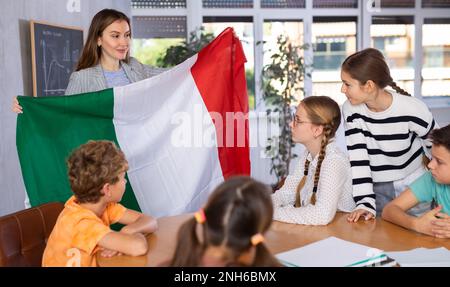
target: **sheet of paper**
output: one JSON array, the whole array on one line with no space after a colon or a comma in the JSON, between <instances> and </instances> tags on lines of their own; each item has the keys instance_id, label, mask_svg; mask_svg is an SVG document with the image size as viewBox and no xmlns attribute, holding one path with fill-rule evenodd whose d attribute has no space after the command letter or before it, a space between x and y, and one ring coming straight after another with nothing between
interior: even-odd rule
<instances>
[{"instance_id":1,"label":"sheet of paper","mask_svg":"<svg viewBox=\"0 0 450 287\"><path fill-rule=\"evenodd\" d=\"M405 267L419 266L426 267L450 267L450 251L443 247L439 248L431 249L423 248L419 248L407 251L393 252L386 252L386 255L396 260L400 266Z\"/></svg>"},{"instance_id":2,"label":"sheet of paper","mask_svg":"<svg viewBox=\"0 0 450 287\"><path fill-rule=\"evenodd\" d=\"M277 254L276 257L287 266L316 267L332 267L355 266L363 266L363 265L376 262L386 258L385 254L381 250L355 243L347 241L334 237L329 237L325 239L302 247Z\"/></svg>"}]
</instances>

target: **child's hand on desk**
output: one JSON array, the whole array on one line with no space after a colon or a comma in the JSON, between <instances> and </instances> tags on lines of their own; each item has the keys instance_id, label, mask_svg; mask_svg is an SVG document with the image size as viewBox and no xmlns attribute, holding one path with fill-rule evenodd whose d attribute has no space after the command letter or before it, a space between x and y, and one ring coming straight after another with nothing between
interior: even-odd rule
<instances>
[{"instance_id":1,"label":"child's hand on desk","mask_svg":"<svg viewBox=\"0 0 450 287\"><path fill-rule=\"evenodd\" d=\"M443 206L439 206L429 211L421 216L416 218L415 226L414 230L418 232L432 236L435 236L435 233L433 232L433 228L437 228L436 227L433 222L437 220L436 216L441 213L440 212ZM441 227L437 229L441 230Z\"/></svg>"},{"instance_id":2,"label":"child's hand on desk","mask_svg":"<svg viewBox=\"0 0 450 287\"><path fill-rule=\"evenodd\" d=\"M120 256L123 254L119 252L114 250L107 249L103 249L102 248L100 256L101 255L103 257L109 258L115 256Z\"/></svg>"},{"instance_id":3,"label":"child's hand on desk","mask_svg":"<svg viewBox=\"0 0 450 287\"><path fill-rule=\"evenodd\" d=\"M357 209L350 213L347 219L350 222L356 222L358 221L360 217L364 218L366 221L371 219L374 218L374 215L370 212L366 210L362 209Z\"/></svg>"},{"instance_id":4,"label":"child's hand on desk","mask_svg":"<svg viewBox=\"0 0 450 287\"><path fill-rule=\"evenodd\" d=\"M436 219L431 222L432 226L433 224L432 231L435 237L440 238L450 238L450 216L444 213L438 212L440 213L435 214Z\"/></svg>"}]
</instances>

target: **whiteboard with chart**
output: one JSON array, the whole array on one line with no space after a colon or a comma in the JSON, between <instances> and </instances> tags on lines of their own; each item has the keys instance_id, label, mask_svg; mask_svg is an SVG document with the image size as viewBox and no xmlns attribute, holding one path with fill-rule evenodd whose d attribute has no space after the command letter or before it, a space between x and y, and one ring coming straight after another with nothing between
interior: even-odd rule
<instances>
[{"instance_id":1,"label":"whiteboard with chart","mask_svg":"<svg viewBox=\"0 0 450 287\"><path fill-rule=\"evenodd\" d=\"M53 96L64 95L71 74L75 69L83 48L83 29L49 24L44 22L30 21L33 78L33 96Z\"/></svg>"}]
</instances>

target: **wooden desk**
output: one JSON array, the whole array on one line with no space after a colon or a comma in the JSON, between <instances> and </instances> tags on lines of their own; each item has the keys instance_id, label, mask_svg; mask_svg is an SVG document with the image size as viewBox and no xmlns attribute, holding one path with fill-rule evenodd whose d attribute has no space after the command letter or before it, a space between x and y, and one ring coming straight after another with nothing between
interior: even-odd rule
<instances>
[{"instance_id":1,"label":"wooden desk","mask_svg":"<svg viewBox=\"0 0 450 287\"><path fill-rule=\"evenodd\" d=\"M395 251L408 250L421 247L429 248L444 247L450 250L450 240L436 238L416 233L390 223L379 218L375 220L365 221L360 221L357 223L348 223L346 219L347 214L338 212L332 223L326 226L310 226L290 224L274 221L269 231L266 235L266 244L273 254L299 247L333 236L349 241L377 248L386 251ZM184 221L192 215L186 214L172 217L166 217L158 219L159 229L157 232L148 236L149 250L147 255L137 257L127 256L121 256L109 258L104 258L97 254L98 265L106 267L121 266L156 266L165 261L170 259L175 249L178 228Z\"/></svg>"}]
</instances>

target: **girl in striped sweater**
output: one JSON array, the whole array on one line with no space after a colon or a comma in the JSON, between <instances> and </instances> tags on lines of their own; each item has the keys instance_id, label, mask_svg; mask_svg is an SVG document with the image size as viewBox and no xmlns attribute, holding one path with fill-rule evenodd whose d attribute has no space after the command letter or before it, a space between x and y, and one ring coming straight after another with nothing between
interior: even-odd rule
<instances>
[{"instance_id":1,"label":"girl in striped sweater","mask_svg":"<svg viewBox=\"0 0 450 287\"><path fill-rule=\"evenodd\" d=\"M348 212L352 211L355 206L352 196L351 173L348 158L337 146L333 139L341 121L340 109L337 103L329 97L321 96L312 96L304 99L299 105L290 126L292 131L292 138L294 142L303 144L305 149L293 174L289 175L281 189L275 192L272 196L274 207L274 219L280 221L291 223L313 225L325 225L332 221L337 210Z\"/></svg>"},{"instance_id":2,"label":"girl in striped sweater","mask_svg":"<svg viewBox=\"0 0 450 287\"><path fill-rule=\"evenodd\" d=\"M348 99L343 106L344 126L352 173L353 195L357 207L348 217L349 222L356 222L362 216L366 221L381 214L383 207L397 196L413 181L425 172L425 168L423 164L424 155L430 155L431 143L426 137L435 127L435 122L431 113L425 104L396 85L391 76L389 69L381 52L373 48L369 48L350 55L343 63L341 69L341 77L343 84L341 90ZM429 209L429 205L422 204L409 212L414 215L418 215ZM385 90L388 85L394 90Z\"/></svg>"}]
</instances>

